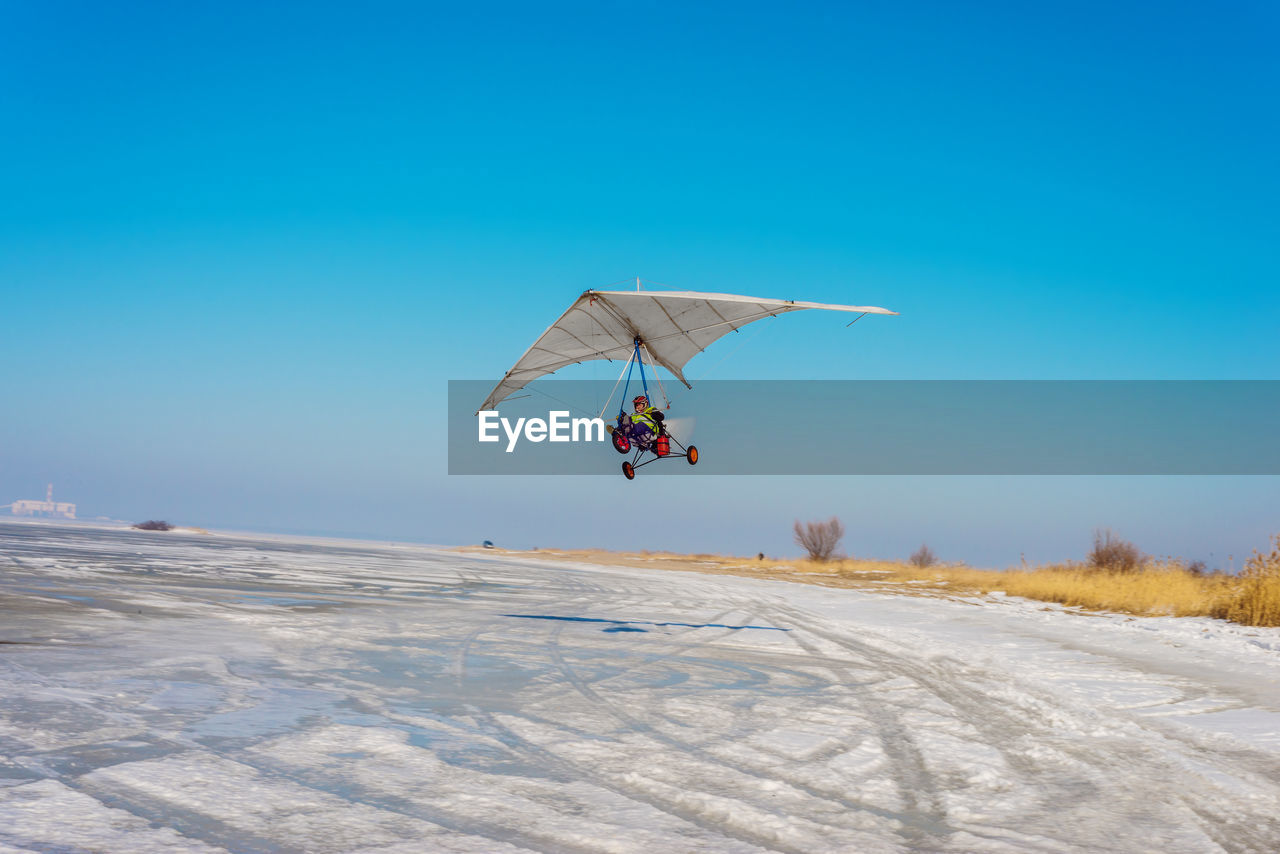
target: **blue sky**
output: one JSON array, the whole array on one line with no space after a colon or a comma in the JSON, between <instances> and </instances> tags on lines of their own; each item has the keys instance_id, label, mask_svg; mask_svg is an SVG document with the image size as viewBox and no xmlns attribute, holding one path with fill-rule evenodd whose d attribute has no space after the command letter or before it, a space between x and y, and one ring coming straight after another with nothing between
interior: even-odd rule
<instances>
[{"instance_id":1,"label":"blue sky","mask_svg":"<svg viewBox=\"0 0 1280 854\"><path fill-rule=\"evenodd\" d=\"M577 293L634 275L681 288L891 306L901 318L868 318L847 332L838 316L785 317L721 365L716 350L690 364L690 377L741 378L1280 379L1274 332L1280 302L1278 9L1259 3L1195 4L751 4L374 4L343 5L11 3L4 8L0 45L0 502L39 495L49 480L87 516L161 517L204 526L364 534L440 542L475 541L788 553L791 519L842 515L853 553L902 555L926 539L942 557L996 564L1080 555L1094 526L1111 525L1150 551L1202 556L1246 553L1280 530L1280 489L1274 478L653 478L459 479L445 476L443 405L447 380L497 378ZM654 524L640 524L627 508L655 505Z\"/></svg>"}]
</instances>

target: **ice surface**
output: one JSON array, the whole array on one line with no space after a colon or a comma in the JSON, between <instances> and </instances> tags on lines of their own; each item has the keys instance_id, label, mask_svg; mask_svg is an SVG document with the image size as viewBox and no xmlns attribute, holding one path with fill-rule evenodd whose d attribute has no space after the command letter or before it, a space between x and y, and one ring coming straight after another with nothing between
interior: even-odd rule
<instances>
[{"instance_id":1,"label":"ice surface","mask_svg":"<svg viewBox=\"0 0 1280 854\"><path fill-rule=\"evenodd\" d=\"M554 563L387 544L92 530L69 526L0 523L0 851L552 852L856 852L1280 851L1280 632L1204 620L1091 615L1001 595L952 600L875 594L732 577Z\"/></svg>"}]
</instances>

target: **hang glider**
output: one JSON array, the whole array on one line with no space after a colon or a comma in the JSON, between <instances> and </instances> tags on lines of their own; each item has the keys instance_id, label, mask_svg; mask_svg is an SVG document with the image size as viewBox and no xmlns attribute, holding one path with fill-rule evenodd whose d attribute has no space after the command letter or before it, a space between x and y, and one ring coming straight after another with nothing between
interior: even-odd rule
<instances>
[{"instance_id":1,"label":"hang glider","mask_svg":"<svg viewBox=\"0 0 1280 854\"><path fill-rule=\"evenodd\" d=\"M692 387L682 372L688 361L724 335L757 320L799 310L814 309L866 314L897 315L895 311L873 306L856 306L761 298L742 295L683 291L637 291L585 291L529 348L487 397L480 410L490 410L532 381L569 365L592 360L625 361L634 358L642 347L650 362L663 367L687 387Z\"/></svg>"}]
</instances>

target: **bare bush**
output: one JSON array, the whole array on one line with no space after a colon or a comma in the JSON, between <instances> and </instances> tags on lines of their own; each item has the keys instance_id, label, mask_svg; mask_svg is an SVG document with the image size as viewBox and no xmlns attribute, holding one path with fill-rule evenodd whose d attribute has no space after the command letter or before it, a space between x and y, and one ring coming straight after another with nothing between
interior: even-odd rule
<instances>
[{"instance_id":1,"label":"bare bush","mask_svg":"<svg viewBox=\"0 0 1280 854\"><path fill-rule=\"evenodd\" d=\"M833 557L844 534L844 527L835 516L826 521L808 522L803 524L796 520L794 524L794 541L806 551L809 558L817 562L826 562Z\"/></svg>"},{"instance_id":2,"label":"bare bush","mask_svg":"<svg viewBox=\"0 0 1280 854\"><path fill-rule=\"evenodd\" d=\"M1133 543L1120 539L1109 529L1097 529L1094 533L1094 545L1088 556L1087 562L1092 568L1116 572L1130 572L1139 569L1146 561L1146 557Z\"/></svg>"},{"instance_id":3,"label":"bare bush","mask_svg":"<svg viewBox=\"0 0 1280 854\"><path fill-rule=\"evenodd\" d=\"M938 563L938 558L934 553L927 545L922 543L921 547L909 557L908 563L913 566L920 568L927 568L933 566Z\"/></svg>"},{"instance_id":4,"label":"bare bush","mask_svg":"<svg viewBox=\"0 0 1280 854\"><path fill-rule=\"evenodd\" d=\"M174 526L162 520L148 520L143 522L137 523L131 526L136 529L151 531L167 531L172 530Z\"/></svg>"}]
</instances>

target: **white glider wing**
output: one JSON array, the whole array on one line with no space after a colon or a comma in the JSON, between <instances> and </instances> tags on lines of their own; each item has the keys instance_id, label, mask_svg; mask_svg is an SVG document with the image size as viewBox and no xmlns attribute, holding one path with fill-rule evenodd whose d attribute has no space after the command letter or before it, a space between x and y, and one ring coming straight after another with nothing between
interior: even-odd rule
<instances>
[{"instance_id":1,"label":"white glider wing","mask_svg":"<svg viewBox=\"0 0 1280 854\"><path fill-rule=\"evenodd\" d=\"M724 335L754 321L797 310L816 309L866 314L894 315L898 313L875 306L855 306L760 298L740 295L681 291L587 291L581 295L534 343L514 365L485 400L481 410L489 410L532 381L568 365L597 359L626 361L633 353L638 338L651 358L688 387L682 371L689 360Z\"/></svg>"}]
</instances>

